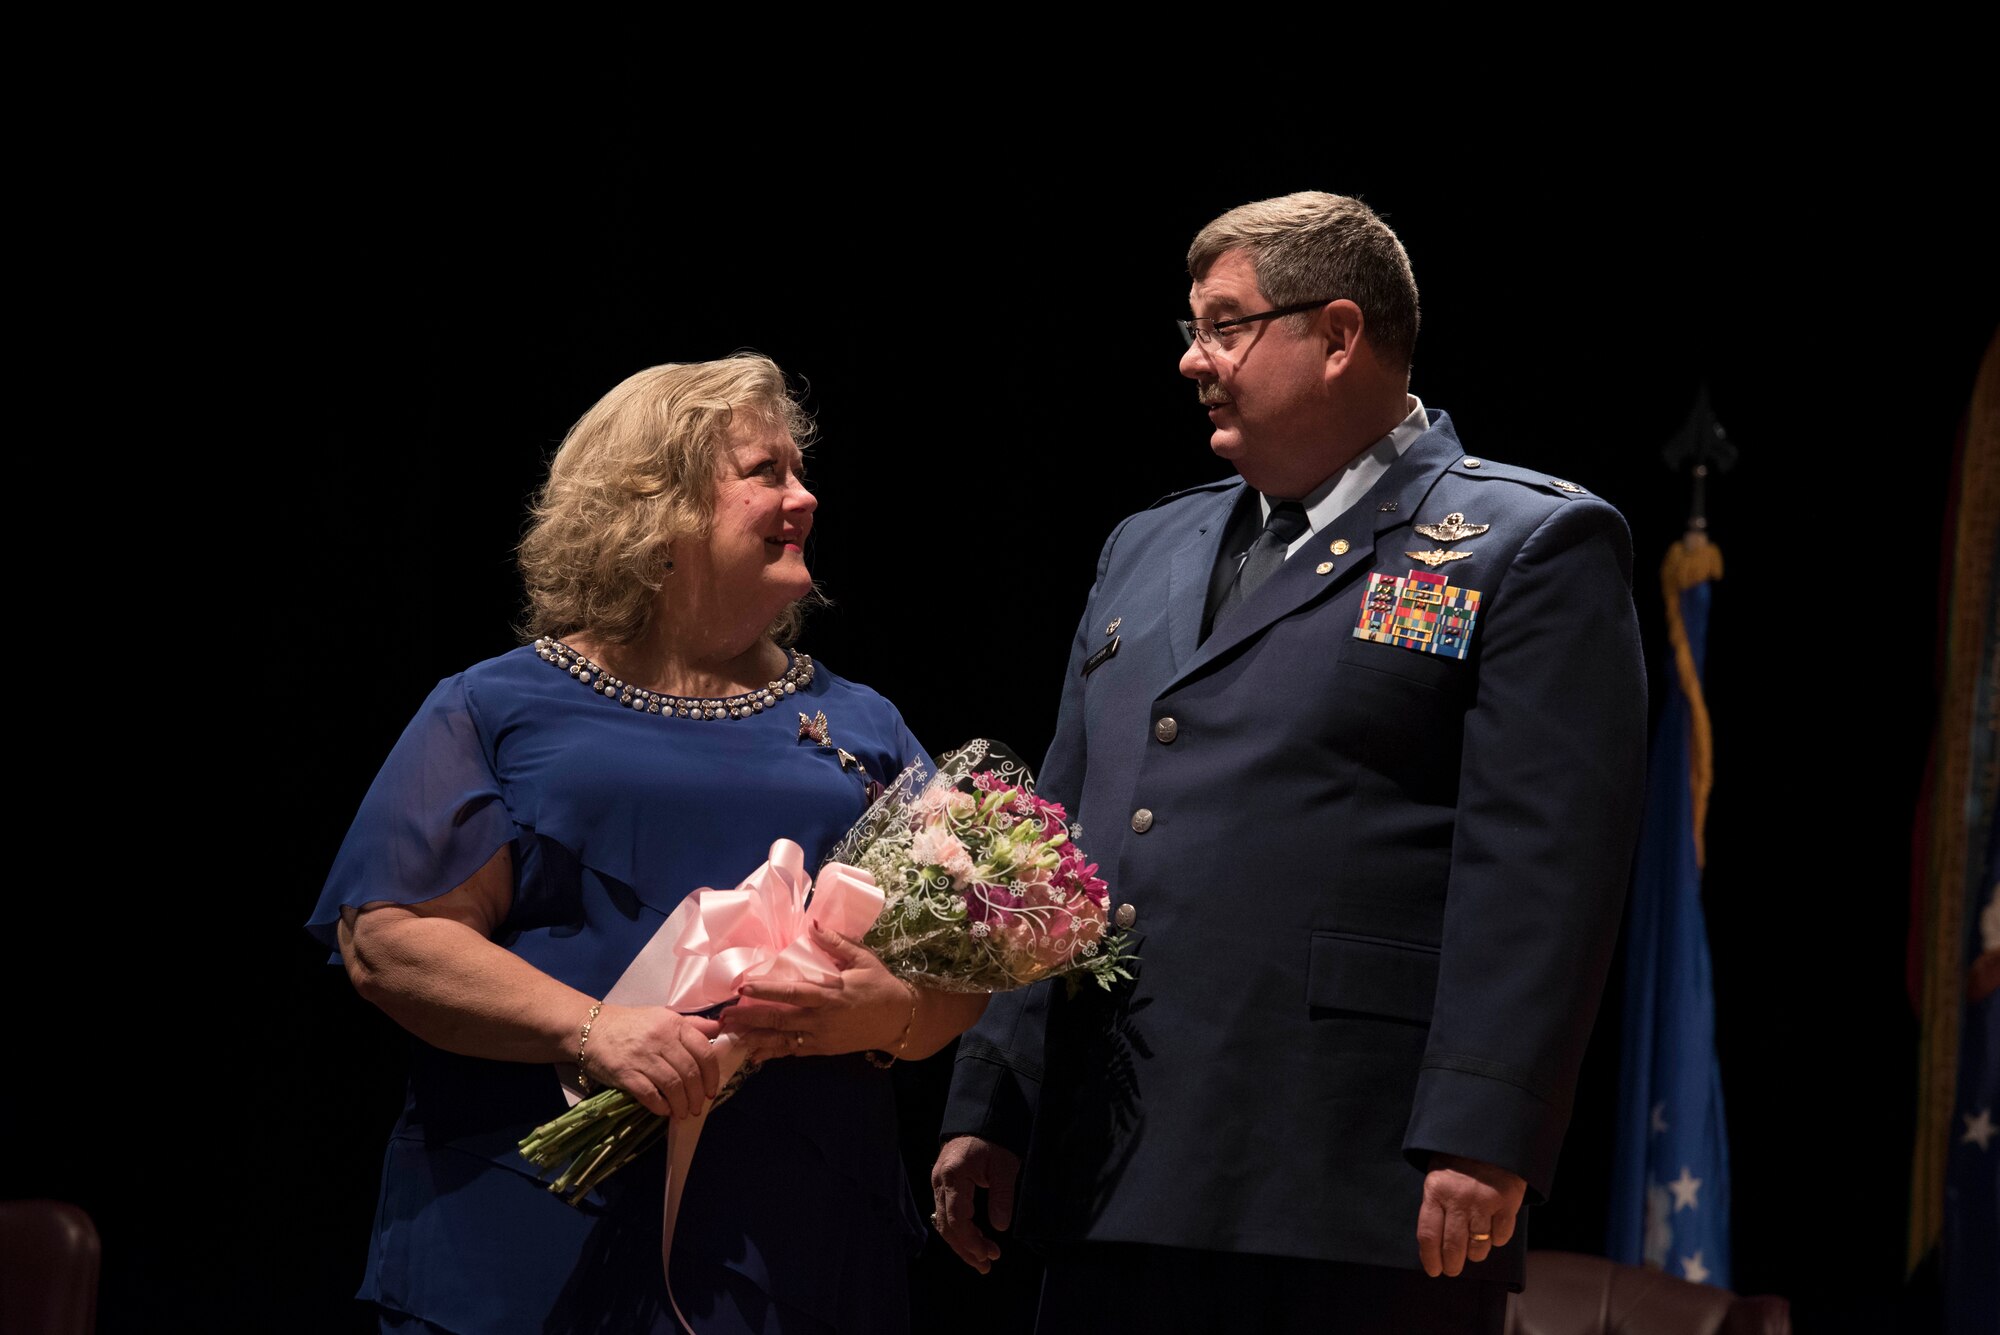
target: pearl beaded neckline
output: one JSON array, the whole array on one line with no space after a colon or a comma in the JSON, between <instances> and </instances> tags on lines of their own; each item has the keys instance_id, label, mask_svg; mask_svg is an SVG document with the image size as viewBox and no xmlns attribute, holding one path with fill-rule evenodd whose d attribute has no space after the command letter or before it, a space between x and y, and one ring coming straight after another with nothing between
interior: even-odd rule
<instances>
[{"instance_id":1,"label":"pearl beaded neckline","mask_svg":"<svg viewBox=\"0 0 2000 1335\"><path fill-rule=\"evenodd\" d=\"M532 645L536 654L594 691L638 712L674 718L727 720L748 717L772 707L810 684L816 670L809 654L787 650L788 668L782 676L745 693L715 698L682 697L656 692L627 683L564 643L552 637L537 638Z\"/></svg>"}]
</instances>

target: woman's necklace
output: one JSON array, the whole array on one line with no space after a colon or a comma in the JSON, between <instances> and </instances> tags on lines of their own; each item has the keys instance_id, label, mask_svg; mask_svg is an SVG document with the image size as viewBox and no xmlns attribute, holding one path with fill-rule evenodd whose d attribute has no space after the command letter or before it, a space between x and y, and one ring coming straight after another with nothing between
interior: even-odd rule
<instances>
[{"instance_id":1,"label":"woman's necklace","mask_svg":"<svg viewBox=\"0 0 2000 1335\"><path fill-rule=\"evenodd\" d=\"M532 645L539 657L561 668L594 691L636 711L668 717L695 719L734 719L759 714L809 685L816 670L810 656L802 652L787 651L788 667L781 676L752 691L719 698L680 697L653 691L622 681L590 659L554 637L540 637Z\"/></svg>"}]
</instances>

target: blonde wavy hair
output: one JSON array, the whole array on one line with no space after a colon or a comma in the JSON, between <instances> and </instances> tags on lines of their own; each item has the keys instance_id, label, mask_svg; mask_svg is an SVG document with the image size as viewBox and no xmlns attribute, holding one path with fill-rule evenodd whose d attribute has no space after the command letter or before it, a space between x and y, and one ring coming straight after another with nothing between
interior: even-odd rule
<instances>
[{"instance_id":1,"label":"blonde wavy hair","mask_svg":"<svg viewBox=\"0 0 2000 1335\"><path fill-rule=\"evenodd\" d=\"M586 631L613 644L629 643L645 631L668 571L672 543L706 537L713 523L719 458L736 423L746 417L787 430L803 450L815 426L775 362L759 353L740 352L716 361L661 364L632 374L599 399L569 430L552 459L548 477L536 493L518 555L528 603L520 628L524 639ZM825 601L816 592L786 608L768 632L781 646L793 642L808 604Z\"/></svg>"}]
</instances>

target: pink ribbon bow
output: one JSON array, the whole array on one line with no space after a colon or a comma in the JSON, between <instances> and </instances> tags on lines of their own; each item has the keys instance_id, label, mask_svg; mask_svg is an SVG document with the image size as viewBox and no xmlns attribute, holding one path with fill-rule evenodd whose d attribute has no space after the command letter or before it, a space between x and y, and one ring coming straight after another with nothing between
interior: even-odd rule
<instances>
[{"instance_id":1,"label":"pink ribbon bow","mask_svg":"<svg viewBox=\"0 0 2000 1335\"><path fill-rule=\"evenodd\" d=\"M885 897L868 872L840 863L827 863L816 879L805 872L803 849L792 840L775 840L767 860L733 889L700 888L687 895L604 995L607 1005L663 1005L686 1014L736 998L743 983L755 980L826 982L839 971L810 935L810 925L859 941L881 912ZM662 1266L669 1263L682 1186L708 1111L693 1118L672 1120L667 1130L669 1164L663 1211ZM747 1058L734 1034L724 1034L712 1043L725 1086ZM577 1102L573 1066L562 1081L567 1099ZM673 1298L668 1275L668 1298L684 1330L693 1331Z\"/></svg>"},{"instance_id":2,"label":"pink ribbon bow","mask_svg":"<svg viewBox=\"0 0 2000 1335\"><path fill-rule=\"evenodd\" d=\"M735 998L743 984L754 979L827 981L838 972L808 932L809 923L858 941L879 915L885 898L869 873L842 863L827 863L816 880L804 871L803 848L787 838L772 844L768 859L733 889L697 888L681 902L630 963L603 999L610 1005L663 1005L684 1013L696 1012ZM578 1101L573 1065L561 1070L565 1094L571 1105ZM743 1060L728 1063L731 1035L715 1044L728 1076Z\"/></svg>"},{"instance_id":3,"label":"pink ribbon bow","mask_svg":"<svg viewBox=\"0 0 2000 1335\"><path fill-rule=\"evenodd\" d=\"M681 902L626 972L627 979L644 966L651 975L656 948L668 955L665 1005L682 1012L698 1011L734 998L749 980L827 982L838 972L807 930L808 923L858 941L880 914L885 898L869 873L840 863L827 863L816 880L804 871L802 847L787 838L773 843L767 861L731 890L698 889Z\"/></svg>"}]
</instances>

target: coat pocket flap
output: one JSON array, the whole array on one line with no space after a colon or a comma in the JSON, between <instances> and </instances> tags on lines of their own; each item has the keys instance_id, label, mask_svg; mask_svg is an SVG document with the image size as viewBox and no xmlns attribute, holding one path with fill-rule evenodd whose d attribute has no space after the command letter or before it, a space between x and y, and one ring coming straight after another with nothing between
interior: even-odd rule
<instances>
[{"instance_id":1,"label":"coat pocket flap","mask_svg":"<svg viewBox=\"0 0 2000 1335\"><path fill-rule=\"evenodd\" d=\"M1431 1020L1439 972L1439 950L1434 946L1320 931L1312 935L1306 998L1309 1006L1385 1016L1428 1024Z\"/></svg>"}]
</instances>

